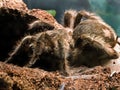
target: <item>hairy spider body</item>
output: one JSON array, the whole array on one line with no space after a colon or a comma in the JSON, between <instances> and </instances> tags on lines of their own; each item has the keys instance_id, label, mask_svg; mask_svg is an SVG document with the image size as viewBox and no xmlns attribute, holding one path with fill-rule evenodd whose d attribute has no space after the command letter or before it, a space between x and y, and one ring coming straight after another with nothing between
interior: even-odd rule
<instances>
[{"instance_id":1,"label":"hairy spider body","mask_svg":"<svg viewBox=\"0 0 120 90\"><path fill-rule=\"evenodd\" d=\"M13 52L10 56L6 62L16 64L20 66L33 67L39 67L49 71L60 70L61 72L68 73L66 72L67 66L67 59L69 55L70 49L72 45L71 40L72 40L70 36L69 35L68 31L65 30L65 29L62 29L58 30L48 31L36 34L32 36L26 36L25 39L24 37L20 43ZM27 58L22 58L25 57ZM28 58L29 56L29 60ZM26 55L23 55L24 54ZM22 55L24 56L21 56Z\"/></svg>"},{"instance_id":2,"label":"hairy spider body","mask_svg":"<svg viewBox=\"0 0 120 90\"><path fill-rule=\"evenodd\" d=\"M98 16L94 14L83 10L84 11L80 11L76 17L76 18L80 18L78 22L77 23L79 22L79 24L77 24L73 32L73 38L75 42L75 48L73 52L73 56L72 65L76 65L77 66L81 65L92 66L99 65L103 62L106 62L106 58L108 60L112 58L118 58L118 56L117 52L113 49L116 44L116 42L117 36L112 28L107 24Z\"/></svg>"},{"instance_id":3,"label":"hairy spider body","mask_svg":"<svg viewBox=\"0 0 120 90\"><path fill-rule=\"evenodd\" d=\"M25 36L21 41L16 47L14 51L10 54L10 57L5 61L8 63L12 63L20 66L33 67L38 67L48 71L52 71L59 70L62 74L67 75L69 74L69 69L68 58L71 54L73 47L73 41L72 37L73 27L71 23L74 23L74 18L76 14L76 12L75 11L73 15L71 10L65 12L64 21L64 25L67 27L60 29L53 29L53 26L52 26L48 24L43 23L39 21L36 21L30 24L29 27L30 25L29 29L30 29L32 34L30 35ZM44 28L47 27L47 26L53 30L51 30L45 31ZM39 30L43 29L42 28L43 27L44 32L37 32L36 34L36 30L40 31ZM68 22L70 23L67 23Z\"/></svg>"}]
</instances>

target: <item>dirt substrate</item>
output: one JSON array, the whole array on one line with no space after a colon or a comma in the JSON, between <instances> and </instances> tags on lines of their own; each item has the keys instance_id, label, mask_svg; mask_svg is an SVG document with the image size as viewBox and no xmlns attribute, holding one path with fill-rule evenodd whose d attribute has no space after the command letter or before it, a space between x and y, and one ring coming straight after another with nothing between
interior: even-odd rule
<instances>
[{"instance_id":1,"label":"dirt substrate","mask_svg":"<svg viewBox=\"0 0 120 90\"><path fill-rule=\"evenodd\" d=\"M94 68L85 70L84 68L82 67L79 68L77 73L75 73L68 77L61 76L58 72L50 72L44 71L40 69L35 68L37 69L25 68L25 67L23 68L11 65L10 65L0 62L0 90L120 90L120 73L111 73L110 69L109 68L105 68L98 66ZM75 69L70 70L74 72ZM80 71L84 70L86 71L82 72Z\"/></svg>"}]
</instances>

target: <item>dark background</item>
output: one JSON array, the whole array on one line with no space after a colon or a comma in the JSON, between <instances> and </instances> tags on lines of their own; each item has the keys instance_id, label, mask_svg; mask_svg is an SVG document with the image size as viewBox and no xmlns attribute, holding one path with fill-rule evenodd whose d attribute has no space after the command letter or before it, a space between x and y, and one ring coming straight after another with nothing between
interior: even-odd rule
<instances>
[{"instance_id":1,"label":"dark background","mask_svg":"<svg viewBox=\"0 0 120 90\"><path fill-rule=\"evenodd\" d=\"M120 0L24 0L24 1L27 5L29 9L38 8L46 10L56 10L56 14L55 19L56 17L57 21L61 23L61 19L65 10L70 9L80 10L83 9L95 12L96 13L102 17L106 23L107 23L112 26L115 30L118 36L120 36L120 8L119 10L120 4Z\"/></svg>"}]
</instances>

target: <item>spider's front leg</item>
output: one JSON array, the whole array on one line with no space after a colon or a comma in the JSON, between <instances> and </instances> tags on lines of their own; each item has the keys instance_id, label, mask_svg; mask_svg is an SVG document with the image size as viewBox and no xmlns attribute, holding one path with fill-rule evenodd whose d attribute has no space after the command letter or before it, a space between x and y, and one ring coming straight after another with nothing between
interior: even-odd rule
<instances>
[{"instance_id":1,"label":"spider's front leg","mask_svg":"<svg viewBox=\"0 0 120 90\"><path fill-rule=\"evenodd\" d=\"M58 43L59 51L57 51L59 54L60 59L59 62L59 66L58 64L60 73L66 76L70 75L70 71L68 58L70 53L70 49L71 51L70 46L67 40L66 39L68 38L60 38L58 41Z\"/></svg>"},{"instance_id":2,"label":"spider's front leg","mask_svg":"<svg viewBox=\"0 0 120 90\"><path fill-rule=\"evenodd\" d=\"M46 33L42 32L44 33L40 33L35 36L36 37L37 37L35 42L34 45L33 53L31 58L27 64L26 63L25 67L32 67L36 62L36 61L40 59L40 57L39 57L42 53L46 51L45 48L46 42L49 46L48 42L52 41L50 39L50 35L49 37ZM48 48L47 51L49 51Z\"/></svg>"},{"instance_id":3,"label":"spider's front leg","mask_svg":"<svg viewBox=\"0 0 120 90\"><path fill-rule=\"evenodd\" d=\"M103 37L97 37L93 39L86 36L87 38L84 37L84 41L86 38L87 41L85 42L89 42L88 43L93 45L91 46L95 48L100 51L98 52L101 53L99 58L97 58L101 60L102 59L112 59L110 58L114 59L118 58L118 53L114 50L113 46L112 48L110 44L105 42L102 38ZM82 36L83 36L83 35L82 34ZM98 43L98 41L99 41L99 42Z\"/></svg>"},{"instance_id":4,"label":"spider's front leg","mask_svg":"<svg viewBox=\"0 0 120 90\"><path fill-rule=\"evenodd\" d=\"M21 66L25 66L24 65L29 59L32 54L32 49L33 37L31 36L28 36L24 37L21 41L16 47L12 53L10 54L9 58L4 62L9 63L10 63Z\"/></svg>"},{"instance_id":5,"label":"spider's front leg","mask_svg":"<svg viewBox=\"0 0 120 90\"><path fill-rule=\"evenodd\" d=\"M36 45L33 51L33 53L31 59L26 63L27 64L23 66L28 67L32 67L36 62L36 61L40 59L39 57L43 52L44 47L44 43L42 42L43 43L39 42L36 42Z\"/></svg>"},{"instance_id":6,"label":"spider's front leg","mask_svg":"<svg viewBox=\"0 0 120 90\"><path fill-rule=\"evenodd\" d=\"M110 45L105 44L107 45L103 45L98 42L94 42L94 45L98 48L103 52L102 56L99 57L99 59L114 59L118 58L118 54L114 49L114 48L108 46Z\"/></svg>"}]
</instances>

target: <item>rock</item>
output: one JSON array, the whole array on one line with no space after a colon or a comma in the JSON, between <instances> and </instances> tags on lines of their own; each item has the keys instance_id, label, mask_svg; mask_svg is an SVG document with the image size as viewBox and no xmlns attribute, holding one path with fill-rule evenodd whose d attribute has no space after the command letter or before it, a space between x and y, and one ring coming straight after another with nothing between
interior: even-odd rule
<instances>
[{"instance_id":1,"label":"rock","mask_svg":"<svg viewBox=\"0 0 120 90\"><path fill-rule=\"evenodd\" d=\"M57 21L56 21L52 15L50 15L47 11L39 9L31 9L33 10L29 10L28 14L29 12L29 14L38 18L41 20L42 20L55 26L55 28L63 28L63 27L60 23L59 25Z\"/></svg>"},{"instance_id":2,"label":"rock","mask_svg":"<svg viewBox=\"0 0 120 90\"><path fill-rule=\"evenodd\" d=\"M100 67L94 67L93 69L89 69L87 70L83 73L79 73L74 76L74 75L68 77L64 77L62 76L57 72L50 72L44 71L40 69L36 68L35 69L15 66L14 65L10 65L0 62L0 90L59 90L70 90L68 89L75 90L81 90L79 89L85 90L92 89L96 90L101 89L101 90L106 89L104 90L109 89L107 90L114 88L118 90L120 89L120 73L115 73L111 76L110 70L109 68L105 68L98 66ZM73 70L72 68L71 70Z\"/></svg>"},{"instance_id":3,"label":"rock","mask_svg":"<svg viewBox=\"0 0 120 90\"><path fill-rule=\"evenodd\" d=\"M28 9L25 3L21 0L0 0L0 9L2 7L14 9L25 11L29 10Z\"/></svg>"}]
</instances>

